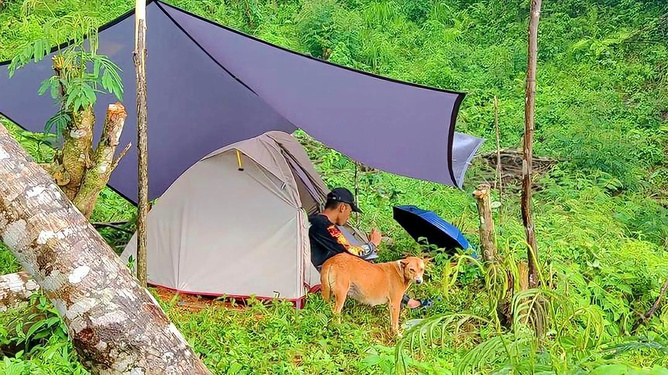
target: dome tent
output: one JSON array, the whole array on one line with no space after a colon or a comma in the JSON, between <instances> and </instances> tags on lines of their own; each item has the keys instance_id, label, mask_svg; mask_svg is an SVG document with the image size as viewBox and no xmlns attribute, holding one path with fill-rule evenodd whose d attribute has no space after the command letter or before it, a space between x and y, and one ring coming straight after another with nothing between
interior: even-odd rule
<instances>
[{"instance_id":1,"label":"dome tent","mask_svg":"<svg viewBox=\"0 0 668 375\"><path fill-rule=\"evenodd\" d=\"M319 211L328 191L299 142L287 133L272 131L225 147L206 156L183 173L165 192L149 212L147 230L147 277L149 283L185 293L242 298L254 296L260 299L277 298L293 301L300 307L307 290L319 284L319 274L311 264L307 214ZM120 256L127 261L131 255L136 259L136 233ZM360 240L364 240L359 232L348 229Z\"/></svg>"}]
</instances>

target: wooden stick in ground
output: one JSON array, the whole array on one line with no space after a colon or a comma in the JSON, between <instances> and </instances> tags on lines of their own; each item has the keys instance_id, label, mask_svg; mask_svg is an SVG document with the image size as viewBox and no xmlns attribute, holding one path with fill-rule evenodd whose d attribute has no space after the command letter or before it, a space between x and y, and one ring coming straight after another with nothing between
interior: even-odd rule
<instances>
[{"instance_id":1,"label":"wooden stick in ground","mask_svg":"<svg viewBox=\"0 0 668 375\"><path fill-rule=\"evenodd\" d=\"M653 305L650 309L643 317L643 321L649 320L658 308L664 295L665 295L668 290L668 278L667 278L663 286L657 299Z\"/></svg>"},{"instance_id":2,"label":"wooden stick in ground","mask_svg":"<svg viewBox=\"0 0 668 375\"><path fill-rule=\"evenodd\" d=\"M499 219L499 224L503 227L502 209L503 211L502 196L502 178L501 155L500 142L499 127L498 104L498 99L496 94L494 98L495 118L495 129L496 137L497 153L496 151L497 157L496 167L497 175L497 188L499 195L499 201L500 205L498 213Z\"/></svg>"},{"instance_id":3,"label":"wooden stick in ground","mask_svg":"<svg viewBox=\"0 0 668 375\"><path fill-rule=\"evenodd\" d=\"M74 206L43 168L33 161L2 125L0 125L0 237L54 305L67 326L69 335L83 365L95 374L208 374L208 371L147 290L139 286L125 265L88 221Z\"/></svg>"},{"instance_id":4,"label":"wooden stick in ground","mask_svg":"<svg viewBox=\"0 0 668 375\"><path fill-rule=\"evenodd\" d=\"M538 262L538 252L535 235L535 230L531 210L531 200L532 188L531 184L532 164L532 146L534 135L534 121L536 78L538 26L541 6L541 0L531 0L531 16L529 25L528 62L526 90L525 113L525 127L522 170L523 174L521 205L522 217L526 235L527 242L530 248L528 251L529 281L529 287L534 289L538 284L538 276L537 272Z\"/></svg>"},{"instance_id":5,"label":"wooden stick in ground","mask_svg":"<svg viewBox=\"0 0 668 375\"><path fill-rule=\"evenodd\" d=\"M497 251L496 246L493 240L494 226L491 210L490 193L490 186L487 184L481 184L473 194L476 199L478 209L480 224L480 241L483 252L483 258L487 263L497 259Z\"/></svg>"},{"instance_id":6,"label":"wooden stick in ground","mask_svg":"<svg viewBox=\"0 0 668 375\"><path fill-rule=\"evenodd\" d=\"M496 95L494 98L495 120L496 146L497 144L497 161L496 165L497 175L497 184L496 188L498 189L499 193L499 201L501 202L502 185L501 172L501 154L500 143L499 128L498 105L498 99Z\"/></svg>"},{"instance_id":7,"label":"wooden stick in ground","mask_svg":"<svg viewBox=\"0 0 668 375\"><path fill-rule=\"evenodd\" d=\"M145 0L137 0L135 10L136 21L135 28L135 39L134 62L136 73L137 101L138 161L138 204L137 227L137 277L141 286L146 287L147 283L146 268L147 270L146 243L146 224L148 212L148 190L147 113L146 84L146 71L145 67L146 51L146 46L145 41L146 33Z\"/></svg>"}]
</instances>

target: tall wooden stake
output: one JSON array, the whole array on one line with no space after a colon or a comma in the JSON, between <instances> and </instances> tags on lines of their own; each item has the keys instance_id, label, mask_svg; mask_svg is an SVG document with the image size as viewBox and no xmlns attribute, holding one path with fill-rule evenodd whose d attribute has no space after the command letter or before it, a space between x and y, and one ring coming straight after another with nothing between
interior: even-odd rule
<instances>
[{"instance_id":1,"label":"tall wooden stake","mask_svg":"<svg viewBox=\"0 0 668 375\"><path fill-rule=\"evenodd\" d=\"M146 55L146 16L146 4L145 0L136 0L135 15L135 39L134 62L136 71L137 115L138 143L138 205L137 228L137 277L141 286L146 287L147 283L146 271L147 267L146 250L146 222L148 211L148 181L147 126L146 73L145 63Z\"/></svg>"},{"instance_id":2,"label":"tall wooden stake","mask_svg":"<svg viewBox=\"0 0 668 375\"><path fill-rule=\"evenodd\" d=\"M499 197L499 203L502 205L502 178L501 174L502 170L501 166L500 147L499 123L498 108L498 99L496 95L494 97L495 121L496 144L497 146L497 162L496 166L497 174L497 183L496 188L498 189ZM503 205L499 208L499 222L502 226L502 211Z\"/></svg>"},{"instance_id":3,"label":"tall wooden stake","mask_svg":"<svg viewBox=\"0 0 668 375\"><path fill-rule=\"evenodd\" d=\"M538 261L538 252L535 235L534 225L531 213L531 198L532 188L531 184L532 164L532 146L534 135L534 122L536 75L538 27L541 5L541 0L531 0L531 13L528 34L528 61L526 91L525 112L525 127L523 163L523 177L521 202L522 216L528 243L530 247L528 254L528 261L529 273L528 278L530 288L535 288L538 284L538 277L537 273Z\"/></svg>"},{"instance_id":4,"label":"tall wooden stake","mask_svg":"<svg viewBox=\"0 0 668 375\"><path fill-rule=\"evenodd\" d=\"M483 259L487 262L491 262L497 260L497 249L493 240L494 230L494 225L491 211L490 194L490 186L487 184L480 184L477 189L473 194L476 200L478 209L480 225L479 234L480 232L480 242L483 252Z\"/></svg>"},{"instance_id":5,"label":"tall wooden stake","mask_svg":"<svg viewBox=\"0 0 668 375\"><path fill-rule=\"evenodd\" d=\"M496 95L494 97L495 123L496 142L497 148L497 184L496 188L497 188L500 195L502 190L501 171L500 145L499 127L498 104L498 99Z\"/></svg>"}]
</instances>

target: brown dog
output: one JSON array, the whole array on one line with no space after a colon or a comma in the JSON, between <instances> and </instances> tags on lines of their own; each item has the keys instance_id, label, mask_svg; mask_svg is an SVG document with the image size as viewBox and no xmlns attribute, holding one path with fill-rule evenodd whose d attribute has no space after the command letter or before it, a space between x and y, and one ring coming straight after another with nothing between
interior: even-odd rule
<instances>
[{"instance_id":1,"label":"brown dog","mask_svg":"<svg viewBox=\"0 0 668 375\"><path fill-rule=\"evenodd\" d=\"M334 314L340 314L347 296L351 297L359 302L373 306L389 303L392 328L394 332L398 334L400 308L402 297L412 282L422 283L425 266L423 259L415 257L409 257L398 261L375 264L370 263L353 255L343 253L328 259L323 265L320 278L323 298L328 303L332 294L336 303L333 309Z\"/></svg>"}]
</instances>

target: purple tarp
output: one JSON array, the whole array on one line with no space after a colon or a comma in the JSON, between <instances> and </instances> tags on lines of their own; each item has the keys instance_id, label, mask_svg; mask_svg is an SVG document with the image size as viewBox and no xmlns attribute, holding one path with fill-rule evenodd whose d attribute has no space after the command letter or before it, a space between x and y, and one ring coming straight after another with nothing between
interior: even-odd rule
<instances>
[{"instance_id":1,"label":"purple tarp","mask_svg":"<svg viewBox=\"0 0 668 375\"><path fill-rule=\"evenodd\" d=\"M147 6L147 74L150 199L159 197L180 174L202 157L223 146L273 130L292 131L301 128L318 140L364 164L393 173L460 187L468 164L483 140L469 135L454 132L456 115L464 94L405 83L342 67L283 49L224 27L159 1L152 1ZM0 66L0 113L30 131L41 132L46 122L57 110L49 95L37 96L40 82L52 75L49 57L18 70L13 78L9 79L6 66ZM130 13L101 28L99 53L108 55L122 70L124 101L128 116L121 138L121 148L130 142L136 145L135 73L132 58L134 39L134 16ZM137 195L137 171L136 148L132 147L113 173L109 185L134 202ZM107 104L116 100L110 95L99 95L95 110L99 122L103 120Z\"/></svg>"}]
</instances>

